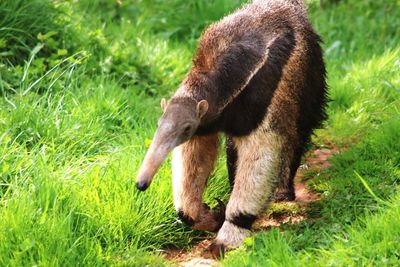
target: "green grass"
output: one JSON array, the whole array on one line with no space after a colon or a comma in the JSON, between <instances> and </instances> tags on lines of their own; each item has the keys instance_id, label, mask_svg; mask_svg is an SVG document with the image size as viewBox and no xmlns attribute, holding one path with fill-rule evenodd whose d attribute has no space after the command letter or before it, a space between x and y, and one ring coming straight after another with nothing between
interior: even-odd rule
<instances>
[{"instance_id":1,"label":"green grass","mask_svg":"<svg viewBox=\"0 0 400 267\"><path fill-rule=\"evenodd\" d=\"M241 1L140 1L119 3L113 0L73 2L64 1L0 1L0 266L111 265L121 266L168 265L157 253L167 246L186 247L194 238L205 233L191 231L176 218L172 204L171 173L169 161L163 165L147 193L139 193L134 187L134 178L160 115L159 100L173 93L189 68L197 40L204 27L239 6ZM229 266L301 266L396 265L400 259L400 215L400 119L400 5L399 1L343 0L338 5L327 3L322 10L315 2L310 5L310 17L324 40L330 90L329 118L324 129L318 131L313 142L318 146L332 143L346 148L345 152L332 159L333 167L310 181L309 186L322 195L322 200L310 206L308 221L256 235L246 241L246 246L229 254L223 264ZM215 206L214 196L228 200L228 186L224 157L221 158L206 193L206 202Z\"/></svg>"}]
</instances>

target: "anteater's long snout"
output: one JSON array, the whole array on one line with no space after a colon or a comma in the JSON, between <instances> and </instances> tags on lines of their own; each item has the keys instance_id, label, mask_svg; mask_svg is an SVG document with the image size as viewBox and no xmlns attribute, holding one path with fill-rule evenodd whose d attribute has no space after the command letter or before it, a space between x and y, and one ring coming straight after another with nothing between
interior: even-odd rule
<instances>
[{"instance_id":1,"label":"anteater's long snout","mask_svg":"<svg viewBox=\"0 0 400 267\"><path fill-rule=\"evenodd\" d=\"M148 188L151 183L153 178L163 162L165 160L169 153L175 146L170 142L166 142L165 138L164 138L158 133L156 133L143 162L136 180L136 186L140 191L144 191Z\"/></svg>"}]
</instances>

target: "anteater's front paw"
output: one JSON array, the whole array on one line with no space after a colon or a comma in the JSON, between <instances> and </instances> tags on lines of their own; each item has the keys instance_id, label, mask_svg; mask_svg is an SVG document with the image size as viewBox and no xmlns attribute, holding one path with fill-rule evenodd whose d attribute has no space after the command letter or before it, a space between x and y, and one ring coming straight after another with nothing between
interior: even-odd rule
<instances>
[{"instance_id":1,"label":"anteater's front paw","mask_svg":"<svg viewBox=\"0 0 400 267\"><path fill-rule=\"evenodd\" d=\"M217 199L216 200L218 203L218 207L219 208L212 210L205 204L204 203L204 208L201 213L199 222L196 223L193 228L197 230L201 230L213 232L218 232L218 230L222 227L223 223L225 220L225 212L226 208L224 203L221 200Z\"/></svg>"},{"instance_id":2,"label":"anteater's front paw","mask_svg":"<svg viewBox=\"0 0 400 267\"><path fill-rule=\"evenodd\" d=\"M225 212L226 208L224 204L221 200L217 199L218 204L218 208L213 210L208 206L209 205L204 204L197 215L193 218L187 215L182 211L177 212L179 216L183 222L192 227L192 229L204 231L217 232L222 226L225 220Z\"/></svg>"}]
</instances>

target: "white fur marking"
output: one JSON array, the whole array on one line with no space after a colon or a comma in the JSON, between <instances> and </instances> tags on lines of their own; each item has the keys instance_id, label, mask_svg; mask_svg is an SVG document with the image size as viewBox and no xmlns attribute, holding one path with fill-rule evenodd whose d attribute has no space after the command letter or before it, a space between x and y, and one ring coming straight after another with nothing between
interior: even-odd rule
<instances>
[{"instance_id":1,"label":"white fur marking","mask_svg":"<svg viewBox=\"0 0 400 267\"><path fill-rule=\"evenodd\" d=\"M176 147L173 152L172 163L172 181L173 185L174 203L175 209L178 211L183 208L182 204L183 184L184 176L184 160L182 157L182 149L183 149L182 145L177 147Z\"/></svg>"},{"instance_id":2,"label":"white fur marking","mask_svg":"<svg viewBox=\"0 0 400 267\"><path fill-rule=\"evenodd\" d=\"M219 231L216 239L218 243L233 247L239 247L242 243L244 239L250 235L251 231L243 228L240 228L228 221L225 221L223 225Z\"/></svg>"}]
</instances>

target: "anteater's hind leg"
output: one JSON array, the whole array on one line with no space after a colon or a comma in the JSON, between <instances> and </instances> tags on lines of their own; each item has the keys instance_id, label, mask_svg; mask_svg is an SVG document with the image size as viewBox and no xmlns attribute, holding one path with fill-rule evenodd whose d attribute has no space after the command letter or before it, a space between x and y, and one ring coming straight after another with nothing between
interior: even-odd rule
<instances>
[{"instance_id":1,"label":"anteater's hind leg","mask_svg":"<svg viewBox=\"0 0 400 267\"><path fill-rule=\"evenodd\" d=\"M250 234L250 230L253 223L257 216L266 208L267 204L273 197L278 181L282 162L281 158L282 148L281 136L272 132L267 132L261 127L249 135L244 137L233 139L238 154L237 167L234 186L226 211L226 218L215 240L210 248L214 257L218 257L227 247L236 247L241 245L243 240Z\"/></svg>"},{"instance_id":2,"label":"anteater's hind leg","mask_svg":"<svg viewBox=\"0 0 400 267\"><path fill-rule=\"evenodd\" d=\"M284 162L284 166L282 170L280 182L277 189L275 193L275 201L291 201L295 200L295 191L294 182L296 174L301 162L302 157L307 148L309 141L309 135L305 135L304 140L299 142L297 141L286 142L285 148L285 152L283 154Z\"/></svg>"},{"instance_id":3,"label":"anteater's hind leg","mask_svg":"<svg viewBox=\"0 0 400 267\"><path fill-rule=\"evenodd\" d=\"M293 148L293 145L288 144L285 148L285 152L283 154L283 161L284 161L280 177L280 181L277 189L275 192L275 201L291 201L295 200L295 192L294 181L296 174L298 168L300 164L303 152L303 148Z\"/></svg>"},{"instance_id":4,"label":"anteater's hind leg","mask_svg":"<svg viewBox=\"0 0 400 267\"><path fill-rule=\"evenodd\" d=\"M219 142L217 133L212 135L194 137L180 146L174 149L172 164L173 185L174 197L174 202L175 208L178 214L184 222L190 225L193 229L211 231L218 231L224 220L225 210L222 206L219 211L212 211L208 206L203 203L202 198L205 187L209 176L213 169L215 161L217 157Z\"/></svg>"},{"instance_id":5,"label":"anteater's hind leg","mask_svg":"<svg viewBox=\"0 0 400 267\"><path fill-rule=\"evenodd\" d=\"M237 166L237 160L238 156L236 147L235 147L233 139L229 136L227 136L226 141L226 148L227 166L229 179L231 190L232 190L234 185L236 172Z\"/></svg>"}]
</instances>

